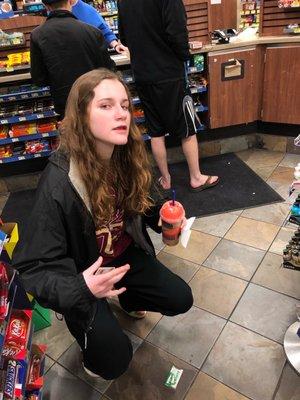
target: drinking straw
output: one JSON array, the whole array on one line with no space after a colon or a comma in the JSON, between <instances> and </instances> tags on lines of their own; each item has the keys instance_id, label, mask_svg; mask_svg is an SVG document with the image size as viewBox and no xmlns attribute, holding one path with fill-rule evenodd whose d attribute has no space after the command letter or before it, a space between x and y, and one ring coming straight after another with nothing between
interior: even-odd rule
<instances>
[{"instance_id":1,"label":"drinking straw","mask_svg":"<svg viewBox=\"0 0 300 400\"><path fill-rule=\"evenodd\" d=\"M172 189L172 205L175 206L175 200L176 196L175 189Z\"/></svg>"}]
</instances>

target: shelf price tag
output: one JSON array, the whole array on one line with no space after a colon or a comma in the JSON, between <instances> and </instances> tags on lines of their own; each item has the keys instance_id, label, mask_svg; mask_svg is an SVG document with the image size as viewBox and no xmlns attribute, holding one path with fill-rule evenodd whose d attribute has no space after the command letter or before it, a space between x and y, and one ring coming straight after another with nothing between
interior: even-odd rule
<instances>
[{"instance_id":1,"label":"shelf price tag","mask_svg":"<svg viewBox=\"0 0 300 400\"><path fill-rule=\"evenodd\" d=\"M197 72L197 67L190 67L189 70L190 74L191 73Z\"/></svg>"},{"instance_id":2,"label":"shelf price tag","mask_svg":"<svg viewBox=\"0 0 300 400\"><path fill-rule=\"evenodd\" d=\"M25 160L25 156L19 156L18 159L20 161Z\"/></svg>"},{"instance_id":3,"label":"shelf price tag","mask_svg":"<svg viewBox=\"0 0 300 400\"><path fill-rule=\"evenodd\" d=\"M35 154L34 153L34 158L38 158L41 157L41 154L39 153Z\"/></svg>"},{"instance_id":4,"label":"shelf price tag","mask_svg":"<svg viewBox=\"0 0 300 400\"><path fill-rule=\"evenodd\" d=\"M19 117L19 121L21 122L26 121L26 117Z\"/></svg>"},{"instance_id":5,"label":"shelf price tag","mask_svg":"<svg viewBox=\"0 0 300 400\"><path fill-rule=\"evenodd\" d=\"M42 134L42 137L49 137L50 136L49 133L46 133Z\"/></svg>"},{"instance_id":6,"label":"shelf price tag","mask_svg":"<svg viewBox=\"0 0 300 400\"><path fill-rule=\"evenodd\" d=\"M44 114L37 114L36 116L38 119L43 118L44 118Z\"/></svg>"},{"instance_id":7,"label":"shelf price tag","mask_svg":"<svg viewBox=\"0 0 300 400\"><path fill-rule=\"evenodd\" d=\"M30 97L28 95L24 94L22 96L21 94L21 99L27 99Z\"/></svg>"},{"instance_id":8,"label":"shelf price tag","mask_svg":"<svg viewBox=\"0 0 300 400\"><path fill-rule=\"evenodd\" d=\"M6 72L13 72L14 70L15 69L11 66L12 67L6 67Z\"/></svg>"},{"instance_id":9,"label":"shelf price tag","mask_svg":"<svg viewBox=\"0 0 300 400\"><path fill-rule=\"evenodd\" d=\"M7 124L8 122L8 121L6 118L5 120L1 120L1 122L0 120L1 124Z\"/></svg>"},{"instance_id":10,"label":"shelf price tag","mask_svg":"<svg viewBox=\"0 0 300 400\"><path fill-rule=\"evenodd\" d=\"M11 141L14 142L18 142L20 140L17 138L12 138Z\"/></svg>"}]
</instances>

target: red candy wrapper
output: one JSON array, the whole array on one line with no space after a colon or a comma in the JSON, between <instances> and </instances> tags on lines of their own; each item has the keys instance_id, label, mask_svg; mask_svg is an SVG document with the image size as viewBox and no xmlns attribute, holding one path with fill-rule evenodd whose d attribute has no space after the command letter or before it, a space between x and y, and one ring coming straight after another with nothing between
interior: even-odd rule
<instances>
[{"instance_id":1,"label":"red candy wrapper","mask_svg":"<svg viewBox=\"0 0 300 400\"><path fill-rule=\"evenodd\" d=\"M32 344L32 352L29 365L29 371L27 376L27 380L26 389L30 391L35 390L39 390L43 385L43 374L45 358L46 346L44 345L40 345Z\"/></svg>"},{"instance_id":2,"label":"red candy wrapper","mask_svg":"<svg viewBox=\"0 0 300 400\"><path fill-rule=\"evenodd\" d=\"M6 316L7 312L8 291L9 282L8 279L5 264L1 262L0 263L0 323L3 322Z\"/></svg>"},{"instance_id":3,"label":"red candy wrapper","mask_svg":"<svg viewBox=\"0 0 300 400\"><path fill-rule=\"evenodd\" d=\"M7 334L7 342L16 343L17 343L21 344L21 348L24 348L26 340L28 324L27 319L23 318L20 316L16 316L16 317L12 315L12 316L9 323Z\"/></svg>"},{"instance_id":4,"label":"red candy wrapper","mask_svg":"<svg viewBox=\"0 0 300 400\"><path fill-rule=\"evenodd\" d=\"M17 360L23 360L26 356L27 350L26 348L27 344L27 340L30 329L30 325L32 314L32 310L13 310L9 321L3 350L2 355L7 358L11 358Z\"/></svg>"}]
</instances>

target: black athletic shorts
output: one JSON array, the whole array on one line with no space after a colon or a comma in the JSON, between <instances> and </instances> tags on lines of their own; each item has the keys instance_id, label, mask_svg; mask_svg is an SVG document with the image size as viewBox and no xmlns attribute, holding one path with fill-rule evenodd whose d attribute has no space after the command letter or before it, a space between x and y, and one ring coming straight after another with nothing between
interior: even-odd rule
<instances>
[{"instance_id":1,"label":"black athletic shorts","mask_svg":"<svg viewBox=\"0 0 300 400\"><path fill-rule=\"evenodd\" d=\"M189 89L187 89L184 79L154 84L136 84L136 88L144 110L147 129L150 137L161 137L168 133L179 138L184 138L196 134L198 121L197 116L194 110L193 101Z\"/></svg>"}]
</instances>

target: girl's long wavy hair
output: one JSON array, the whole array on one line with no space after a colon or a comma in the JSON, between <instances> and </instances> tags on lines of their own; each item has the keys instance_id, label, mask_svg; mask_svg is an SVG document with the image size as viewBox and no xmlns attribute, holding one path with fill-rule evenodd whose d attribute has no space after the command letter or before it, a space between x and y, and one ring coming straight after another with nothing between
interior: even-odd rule
<instances>
[{"instance_id":1,"label":"girl's long wavy hair","mask_svg":"<svg viewBox=\"0 0 300 400\"><path fill-rule=\"evenodd\" d=\"M77 163L81 176L86 187L94 220L97 227L107 224L114 215L116 208L121 208L127 216L145 213L152 204L149 194L151 183L151 174L149 161L142 136L133 119L133 109L131 101L129 107L131 119L127 144L115 146L109 165L103 163L96 151L96 141L90 129L89 122L89 106L95 94L93 89L104 80L117 80L123 85L130 101L130 92L117 73L104 69L98 69L86 73L76 80L72 87L68 97L60 144L60 148Z\"/></svg>"}]
</instances>

